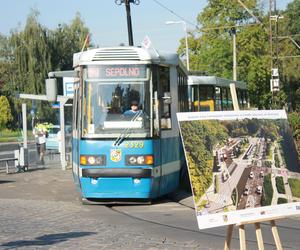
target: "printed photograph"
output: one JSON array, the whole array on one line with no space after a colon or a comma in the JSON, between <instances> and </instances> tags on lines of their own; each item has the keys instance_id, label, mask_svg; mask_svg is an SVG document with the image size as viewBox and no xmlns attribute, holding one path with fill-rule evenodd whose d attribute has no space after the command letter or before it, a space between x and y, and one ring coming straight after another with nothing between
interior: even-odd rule
<instances>
[{"instance_id":1,"label":"printed photograph","mask_svg":"<svg viewBox=\"0 0 300 250\"><path fill-rule=\"evenodd\" d=\"M199 120L183 120L179 121L180 128L194 199L197 216L221 213L226 224L230 218L225 214L234 211L271 206L296 202L300 202L300 168L298 155L287 119L282 116L269 118L264 116L263 112L255 111L255 115L242 115L231 112L227 120L225 115L219 120L217 114L214 119L213 115L208 119L202 118L199 112ZM249 216L249 220L256 219Z\"/></svg>"}]
</instances>

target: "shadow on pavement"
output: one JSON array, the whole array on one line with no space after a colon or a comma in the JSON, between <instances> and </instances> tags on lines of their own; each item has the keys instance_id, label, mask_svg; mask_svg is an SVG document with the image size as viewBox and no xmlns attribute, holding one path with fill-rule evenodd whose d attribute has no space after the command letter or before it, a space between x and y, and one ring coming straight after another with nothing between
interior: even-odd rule
<instances>
[{"instance_id":1,"label":"shadow on pavement","mask_svg":"<svg viewBox=\"0 0 300 250\"><path fill-rule=\"evenodd\" d=\"M15 248L27 246L39 246L52 245L60 243L68 240L69 239L83 237L91 235L96 234L95 232L70 232L66 233L50 234L37 237L36 239L32 240L19 240L6 243L5 243L0 246L5 247L7 247L7 249L11 248Z\"/></svg>"},{"instance_id":2,"label":"shadow on pavement","mask_svg":"<svg viewBox=\"0 0 300 250\"><path fill-rule=\"evenodd\" d=\"M0 184L3 184L15 182L15 181L1 180L0 179Z\"/></svg>"}]
</instances>

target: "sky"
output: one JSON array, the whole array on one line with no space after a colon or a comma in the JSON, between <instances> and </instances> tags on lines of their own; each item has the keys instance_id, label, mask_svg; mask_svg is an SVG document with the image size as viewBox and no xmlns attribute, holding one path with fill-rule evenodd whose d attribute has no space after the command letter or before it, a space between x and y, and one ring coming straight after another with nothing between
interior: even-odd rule
<instances>
[{"instance_id":1,"label":"sky","mask_svg":"<svg viewBox=\"0 0 300 250\"><path fill-rule=\"evenodd\" d=\"M92 42L96 45L101 47L110 46L116 46L121 43L128 44L127 21L125 8L124 4L120 5L115 4L115 0L24 0L10 0L1 2L0 33L8 36L13 29L22 29L26 23L26 19L32 8L36 9L40 12L39 21L42 25L50 29L56 29L59 23L64 23L69 24L75 16L78 11L81 15L81 18L89 29L92 36ZM203 10L207 3L207 0L141 0L139 5L131 4L131 10L134 45L139 45L147 35L156 49L175 52L179 45L179 40L185 36L185 33L182 24L165 25L165 21L179 21L181 16L186 22L188 31L195 29L197 15ZM293 0L277 0L277 9L283 9ZM268 0L260 0L268 6Z\"/></svg>"}]
</instances>

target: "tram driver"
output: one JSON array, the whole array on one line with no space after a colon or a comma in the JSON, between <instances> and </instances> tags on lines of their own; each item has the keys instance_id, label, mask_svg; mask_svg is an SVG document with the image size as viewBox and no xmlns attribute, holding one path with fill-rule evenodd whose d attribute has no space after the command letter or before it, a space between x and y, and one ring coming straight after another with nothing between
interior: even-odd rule
<instances>
[{"instance_id":1,"label":"tram driver","mask_svg":"<svg viewBox=\"0 0 300 250\"><path fill-rule=\"evenodd\" d=\"M139 110L138 102L134 100L134 101L131 102L131 108L123 113L123 115L127 116L132 115L142 114L142 110Z\"/></svg>"}]
</instances>

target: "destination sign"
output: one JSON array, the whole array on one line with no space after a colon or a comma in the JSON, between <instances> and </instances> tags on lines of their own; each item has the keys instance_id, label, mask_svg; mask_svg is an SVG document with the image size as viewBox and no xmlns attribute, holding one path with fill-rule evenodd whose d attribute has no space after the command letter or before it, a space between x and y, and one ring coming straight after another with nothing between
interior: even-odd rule
<instances>
[{"instance_id":1,"label":"destination sign","mask_svg":"<svg viewBox=\"0 0 300 250\"><path fill-rule=\"evenodd\" d=\"M146 66L144 65L100 65L98 66L88 66L87 68L87 72L88 78L105 79L115 79L138 78L143 79L147 77L146 70Z\"/></svg>"}]
</instances>

